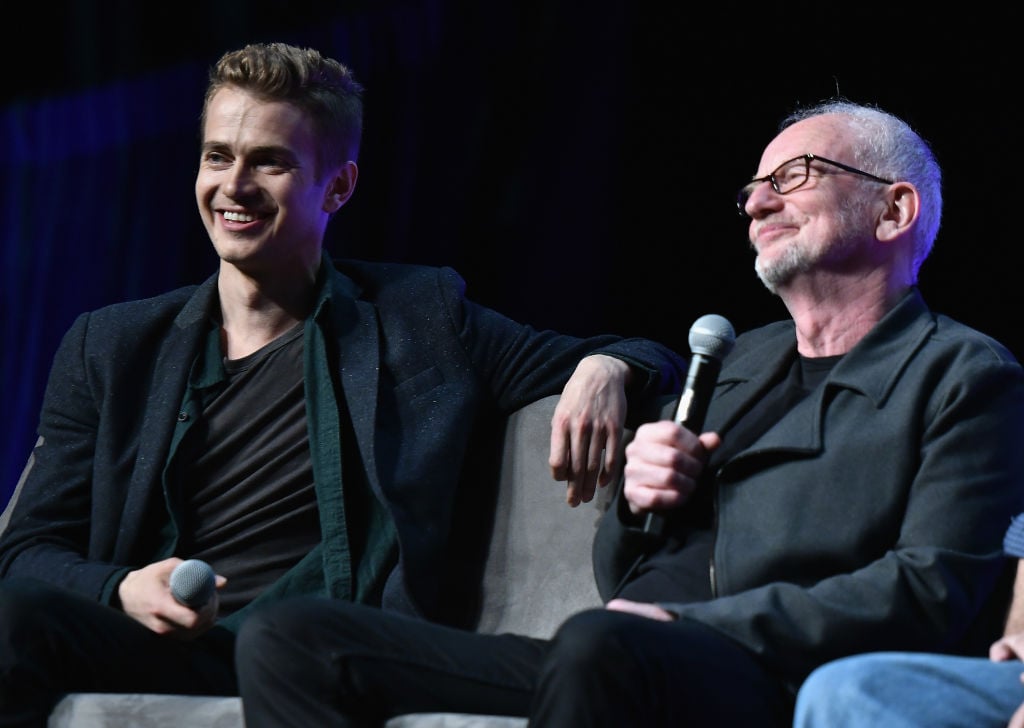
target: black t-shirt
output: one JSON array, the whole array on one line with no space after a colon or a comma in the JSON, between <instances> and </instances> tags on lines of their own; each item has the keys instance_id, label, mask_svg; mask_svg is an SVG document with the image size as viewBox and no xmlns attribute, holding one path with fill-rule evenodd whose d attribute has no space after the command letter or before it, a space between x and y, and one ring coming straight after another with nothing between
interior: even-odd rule
<instances>
[{"instance_id":1,"label":"black t-shirt","mask_svg":"<svg viewBox=\"0 0 1024 728\"><path fill-rule=\"evenodd\" d=\"M303 328L301 324L251 355L237 360L223 360L226 378L219 390L204 402L203 413L181 444L179 490L183 512L178 553L204 560L229 579L220 593L220 612L223 617L244 606L306 555L321 539L307 426L303 376Z\"/></svg>"}]
</instances>

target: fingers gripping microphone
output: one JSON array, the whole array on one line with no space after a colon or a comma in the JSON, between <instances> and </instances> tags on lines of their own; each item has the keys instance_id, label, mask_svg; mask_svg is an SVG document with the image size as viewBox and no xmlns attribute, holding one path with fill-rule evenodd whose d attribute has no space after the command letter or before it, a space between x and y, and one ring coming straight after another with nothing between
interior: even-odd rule
<instances>
[{"instance_id":1,"label":"fingers gripping microphone","mask_svg":"<svg viewBox=\"0 0 1024 728\"><path fill-rule=\"evenodd\" d=\"M708 314L696 319L689 332L688 342L691 350L691 358L684 387L677 408L674 420L696 434L701 433L720 370L722 361L731 350L735 342L735 332L730 322L720 315ZM661 535L664 528L664 517L653 512L648 514L644 526L644 531Z\"/></svg>"},{"instance_id":2,"label":"fingers gripping microphone","mask_svg":"<svg viewBox=\"0 0 1024 728\"><path fill-rule=\"evenodd\" d=\"M174 599L181 604L197 610L206 604L213 596L215 589L215 573L211 566L204 561L197 559L190 559L182 562L172 571L169 582L171 592Z\"/></svg>"}]
</instances>

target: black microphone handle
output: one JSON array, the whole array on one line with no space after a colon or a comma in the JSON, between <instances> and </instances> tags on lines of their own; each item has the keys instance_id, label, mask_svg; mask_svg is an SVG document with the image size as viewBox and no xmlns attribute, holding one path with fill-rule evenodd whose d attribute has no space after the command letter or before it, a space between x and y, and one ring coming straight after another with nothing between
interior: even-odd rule
<instances>
[{"instance_id":1,"label":"black microphone handle","mask_svg":"<svg viewBox=\"0 0 1024 728\"><path fill-rule=\"evenodd\" d=\"M695 353L691 359L691 363L687 373L687 378L676 410L675 421L697 435L701 434L721 366L721 360Z\"/></svg>"},{"instance_id":2,"label":"black microphone handle","mask_svg":"<svg viewBox=\"0 0 1024 728\"><path fill-rule=\"evenodd\" d=\"M678 424L683 426L698 435L701 433L721 366L721 360L695 353L691 358L684 387L678 403L674 420ZM666 527L666 515L652 511L647 513L643 526L643 531L659 537L664 534Z\"/></svg>"}]
</instances>

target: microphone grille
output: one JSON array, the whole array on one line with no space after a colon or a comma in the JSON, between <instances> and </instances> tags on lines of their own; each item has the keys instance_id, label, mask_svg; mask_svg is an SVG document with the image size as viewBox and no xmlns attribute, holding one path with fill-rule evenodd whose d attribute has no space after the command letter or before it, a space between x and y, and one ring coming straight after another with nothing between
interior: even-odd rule
<instances>
[{"instance_id":1,"label":"microphone grille","mask_svg":"<svg viewBox=\"0 0 1024 728\"><path fill-rule=\"evenodd\" d=\"M197 559L190 559L182 562L172 571L169 582L170 589L173 597L180 603L195 609L203 606L213 595L215 588L215 573L211 566L204 561Z\"/></svg>"},{"instance_id":2,"label":"microphone grille","mask_svg":"<svg viewBox=\"0 0 1024 728\"><path fill-rule=\"evenodd\" d=\"M725 318L716 314L707 314L697 319L690 329L688 341L692 353L711 357L717 360L722 360L731 350L735 342L735 334L732 324Z\"/></svg>"}]
</instances>

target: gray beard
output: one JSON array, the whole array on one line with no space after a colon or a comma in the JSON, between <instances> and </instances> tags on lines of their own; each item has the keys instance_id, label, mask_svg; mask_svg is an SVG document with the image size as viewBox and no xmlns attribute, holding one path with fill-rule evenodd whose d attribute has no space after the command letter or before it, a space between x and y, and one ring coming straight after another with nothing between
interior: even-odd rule
<instances>
[{"instance_id":1,"label":"gray beard","mask_svg":"<svg viewBox=\"0 0 1024 728\"><path fill-rule=\"evenodd\" d=\"M773 262L764 262L759 254L755 260L755 271L765 287L773 294L778 295L778 290L793 280L797 275L809 272L825 259L844 256L853 252L859 245L860 226L866 215L868 203L856 198L848 198L837 212L838 227L835 240L828 249L810 250L804 246L796 244L790 245Z\"/></svg>"},{"instance_id":2,"label":"gray beard","mask_svg":"<svg viewBox=\"0 0 1024 728\"><path fill-rule=\"evenodd\" d=\"M816 261L800 246L793 245L787 248L782 255L769 263L764 262L759 255L755 260L755 270L763 285L773 294L778 294L778 289L788 283L797 275L811 270Z\"/></svg>"}]
</instances>

